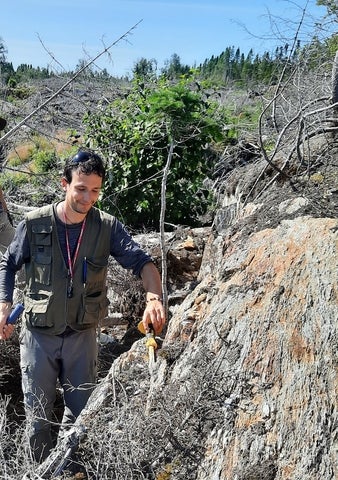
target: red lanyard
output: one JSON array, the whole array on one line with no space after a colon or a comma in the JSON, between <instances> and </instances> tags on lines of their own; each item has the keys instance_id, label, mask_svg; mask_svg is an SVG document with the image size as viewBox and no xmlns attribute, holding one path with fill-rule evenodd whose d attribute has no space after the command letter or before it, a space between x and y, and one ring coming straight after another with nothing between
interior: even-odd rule
<instances>
[{"instance_id":1,"label":"red lanyard","mask_svg":"<svg viewBox=\"0 0 338 480\"><path fill-rule=\"evenodd\" d=\"M68 290L69 296L72 296L73 284L74 272L74 268L78 255L79 249L81 244L84 231L86 222L86 216L84 219L81 228L80 234L77 243L73 258L72 260L71 256L68 233L67 228L65 211L63 210L66 238L66 243L68 263L68 267L70 278L70 285Z\"/></svg>"}]
</instances>

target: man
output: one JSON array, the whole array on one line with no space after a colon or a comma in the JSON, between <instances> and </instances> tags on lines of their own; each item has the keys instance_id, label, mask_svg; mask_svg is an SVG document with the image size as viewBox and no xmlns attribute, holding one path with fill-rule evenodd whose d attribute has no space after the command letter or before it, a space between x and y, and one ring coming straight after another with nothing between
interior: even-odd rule
<instances>
[{"instance_id":1,"label":"man","mask_svg":"<svg viewBox=\"0 0 338 480\"><path fill-rule=\"evenodd\" d=\"M34 458L42 462L53 448L50 424L56 392L56 385L58 380L63 388L65 410L62 425L72 423L84 407L95 385L97 352L96 327L107 314L106 277L109 254L125 268L131 270L142 279L147 301L143 319L145 330L150 323L158 333L166 322L161 299L161 281L159 273L151 259L132 239L118 220L94 207L100 193L105 174L105 170L101 157L90 151L80 150L76 156L66 164L61 182L66 197L59 203L45 206L27 214L26 219L19 223L13 240L0 263L0 339L9 339L14 327L5 323L10 311L14 286L15 272L25 265L26 274L24 326L21 335L21 360L22 382L26 415L31 424L30 443Z\"/></svg>"}]
</instances>

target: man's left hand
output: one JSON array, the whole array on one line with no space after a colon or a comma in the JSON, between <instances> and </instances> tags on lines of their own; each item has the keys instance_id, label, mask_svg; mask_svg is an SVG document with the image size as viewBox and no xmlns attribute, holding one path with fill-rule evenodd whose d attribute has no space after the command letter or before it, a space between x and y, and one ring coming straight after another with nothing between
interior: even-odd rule
<instances>
[{"instance_id":1,"label":"man's left hand","mask_svg":"<svg viewBox=\"0 0 338 480\"><path fill-rule=\"evenodd\" d=\"M152 324L155 334L156 335L160 334L165 324L165 314L163 305L161 301L156 299L147 301L146 307L144 312L142 321L146 333L149 331L149 325Z\"/></svg>"}]
</instances>

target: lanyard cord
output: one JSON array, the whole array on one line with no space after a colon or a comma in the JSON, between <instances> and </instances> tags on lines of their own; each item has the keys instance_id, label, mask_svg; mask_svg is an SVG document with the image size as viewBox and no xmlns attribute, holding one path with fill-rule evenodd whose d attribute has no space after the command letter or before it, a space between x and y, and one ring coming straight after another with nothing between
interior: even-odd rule
<instances>
[{"instance_id":1,"label":"lanyard cord","mask_svg":"<svg viewBox=\"0 0 338 480\"><path fill-rule=\"evenodd\" d=\"M72 261L71 255L69 241L67 226L66 221L66 217L64 209L63 208L63 213L65 226L66 242L67 253L68 263L68 269L71 280L71 284L73 284L73 278L74 268L77 258L79 250L81 244L84 231L86 222L86 216L84 219L81 228L80 234L77 243L75 252Z\"/></svg>"}]
</instances>

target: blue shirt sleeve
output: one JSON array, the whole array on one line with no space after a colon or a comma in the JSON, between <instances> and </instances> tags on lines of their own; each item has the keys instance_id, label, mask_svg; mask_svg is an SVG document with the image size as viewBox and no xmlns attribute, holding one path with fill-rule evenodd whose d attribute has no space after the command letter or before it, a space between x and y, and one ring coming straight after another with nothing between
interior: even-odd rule
<instances>
[{"instance_id":1,"label":"blue shirt sleeve","mask_svg":"<svg viewBox=\"0 0 338 480\"><path fill-rule=\"evenodd\" d=\"M11 243L8 247L0 262L0 302L13 302L13 293L14 289L16 272L21 269L22 265L30 258L30 250L27 237L26 223L23 219L17 226L14 237Z\"/></svg>"},{"instance_id":2,"label":"blue shirt sleeve","mask_svg":"<svg viewBox=\"0 0 338 480\"><path fill-rule=\"evenodd\" d=\"M132 270L133 274L139 277L142 269L145 264L153 261L150 255L148 255L145 251L141 249L140 245L136 243L122 223L116 219L112 227L111 236L110 253L123 268Z\"/></svg>"}]
</instances>

